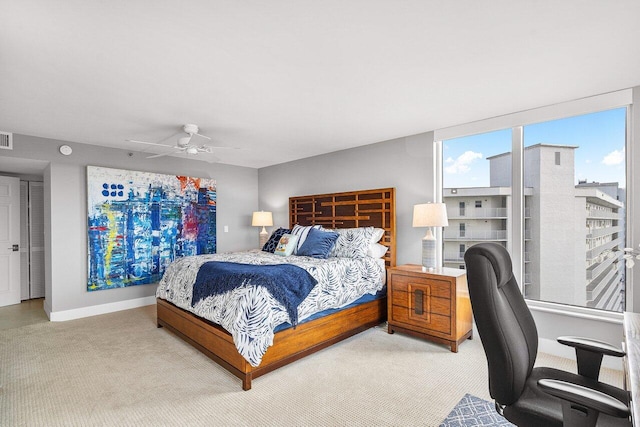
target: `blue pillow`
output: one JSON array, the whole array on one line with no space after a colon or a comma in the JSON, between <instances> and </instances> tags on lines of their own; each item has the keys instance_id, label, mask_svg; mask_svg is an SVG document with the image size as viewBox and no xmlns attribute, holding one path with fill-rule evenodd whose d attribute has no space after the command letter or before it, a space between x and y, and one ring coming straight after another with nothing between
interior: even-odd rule
<instances>
[{"instance_id":1,"label":"blue pillow","mask_svg":"<svg viewBox=\"0 0 640 427\"><path fill-rule=\"evenodd\" d=\"M291 230L282 228L278 228L278 229L274 231L268 240L263 247L262 251L273 253L275 250L282 236L291 232Z\"/></svg>"},{"instance_id":2,"label":"blue pillow","mask_svg":"<svg viewBox=\"0 0 640 427\"><path fill-rule=\"evenodd\" d=\"M331 251L339 235L335 232L323 231L316 229L311 229L308 234L302 246L298 249L297 254L299 256L308 256L310 257L326 259Z\"/></svg>"}]
</instances>

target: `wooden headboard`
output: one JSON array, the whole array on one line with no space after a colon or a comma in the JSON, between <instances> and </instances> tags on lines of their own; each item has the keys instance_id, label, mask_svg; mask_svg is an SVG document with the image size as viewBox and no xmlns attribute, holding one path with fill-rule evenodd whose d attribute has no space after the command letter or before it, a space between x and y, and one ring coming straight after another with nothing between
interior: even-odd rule
<instances>
[{"instance_id":1,"label":"wooden headboard","mask_svg":"<svg viewBox=\"0 0 640 427\"><path fill-rule=\"evenodd\" d=\"M370 226L384 229L385 233L380 242L389 248L384 258L388 268L396 265L396 228L395 205L395 188L390 188L292 197L289 198L289 209L290 215L289 224L290 228L297 224L305 226L310 225L321 225L327 228L350 228Z\"/></svg>"}]
</instances>

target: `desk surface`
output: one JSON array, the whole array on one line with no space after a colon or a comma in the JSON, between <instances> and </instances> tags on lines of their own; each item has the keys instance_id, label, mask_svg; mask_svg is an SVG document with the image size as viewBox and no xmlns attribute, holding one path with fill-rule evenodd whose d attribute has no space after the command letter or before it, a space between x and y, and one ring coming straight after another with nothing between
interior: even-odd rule
<instances>
[{"instance_id":1,"label":"desk surface","mask_svg":"<svg viewBox=\"0 0 640 427\"><path fill-rule=\"evenodd\" d=\"M626 357L626 388L631 394L632 417L634 425L640 425L640 405L634 404L640 400L640 313L636 313L624 312L624 334Z\"/></svg>"}]
</instances>

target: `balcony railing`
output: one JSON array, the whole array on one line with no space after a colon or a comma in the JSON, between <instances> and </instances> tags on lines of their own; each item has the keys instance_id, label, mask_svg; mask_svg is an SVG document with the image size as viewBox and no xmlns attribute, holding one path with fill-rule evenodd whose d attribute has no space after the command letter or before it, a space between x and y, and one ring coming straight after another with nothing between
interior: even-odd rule
<instances>
[{"instance_id":1,"label":"balcony railing","mask_svg":"<svg viewBox=\"0 0 640 427\"><path fill-rule=\"evenodd\" d=\"M449 209L451 219L452 218L499 218L503 219L507 218L508 214L506 208L476 208L470 207L465 209L455 208Z\"/></svg>"},{"instance_id":2,"label":"balcony railing","mask_svg":"<svg viewBox=\"0 0 640 427\"><path fill-rule=\"evenodd\" d=\"M593 218L604 219L620 219L620 214L616 212L606 211L595 209L587 209L587 219Z\"/></svg>"},{"instance_id":3,"label":"balcony railing","mask_svg":"<svg viewBox=\"0 0 640 427\"><path fill-rule=\"evenodd\" d=\"M602 273L608 269L609 269L611 265L616 259L605 258L602 262L591 265L586 271L586 280L591 281L596 278Z\"/></svg>"},{"instance_id":4,"label":"balcony railing","mask_svg":"<svg viewBox=\"0 0 640 427\"><path fill-rule=\"evenodd\" d=\"M603 251L611 249L618 245L622 242L622 238L617 238L605 243L590 250L586 250L586 260L590 261L599 256Z\"/></svg>"},{"instance_id":5,"label":"balcony railing","mask_svg":"<svg viewBox=\"0 0 640 427\"><path fill-rule=\"evenodd\" d=\"M622 227L620 226L612 226L610 227L606 227L594 229L590 229L586 236L588 238L587 239L600 237L613 234L618 233L622 231Z\"/></svg>"},{"instance_id":6,"label":"balcony railing","mask_svg":"<svg viewBox=\"0 0 640 427\"><path fill-rule=\"evenodd\" d=\"M507 230L468 230L461 232L458 230L445 230L444 235L444 240L480 241L499 241L507 239Z\"/></svg>"},{"instance_id":7,"label":"balcony railing","mask_svg":"<svg viewBox=\"0 0 640 427\"><path fill-rule=\"evenodd\" d=\"M456 252L450 251L445 251L444 256L443 254L444 260L444 262L449 262L453 263L464 262L464 252L454 251Z\"/></svg>"}]
</instances>

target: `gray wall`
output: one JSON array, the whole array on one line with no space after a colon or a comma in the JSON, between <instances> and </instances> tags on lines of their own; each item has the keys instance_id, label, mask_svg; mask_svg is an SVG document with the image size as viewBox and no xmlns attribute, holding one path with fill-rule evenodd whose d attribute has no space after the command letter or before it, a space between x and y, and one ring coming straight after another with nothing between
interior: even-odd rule
<instances>
[{"instance_id":1,"label":"gray wall","mask_svg":"<svg viewBox=\"0 0 640 427\"><path fill-rule=\"evenodd\" d=\"M260 209L274 212L274 227L288 226L288 197L379 188L396 187L397 263L421 263L421 240L427 229L412 227L413 205L433 201L433 132L412 136L406 137L313 157L259 169Z\"/></svg>"},{"instance_id":2,"label":"gray wall","mask_svg":"<svg viewBox=\"0 0 640 427\"><path fill-rule=\"evenodd\" d=\"M14 134L14 151L2 150L1 156L49 162L43 171L45 190L46 295L45 306L49 312L53 313L154 296L156 285L145 285L102 291L90 292L86 291L87 273L87 224L86 166L91 165L152 172L211 178L216 179L218 203L217 220L218 252L242 250L257 247L258 230L251 226L251 213L258 208L258 171L254 169L168 157L148 160L143 153L134 153L131 157L128 151ZM64 143L74 148L72 156L62 156L57 150ZM228 233L222 232L225 225L230 229Z\"/></svg>"}]
</instances>

